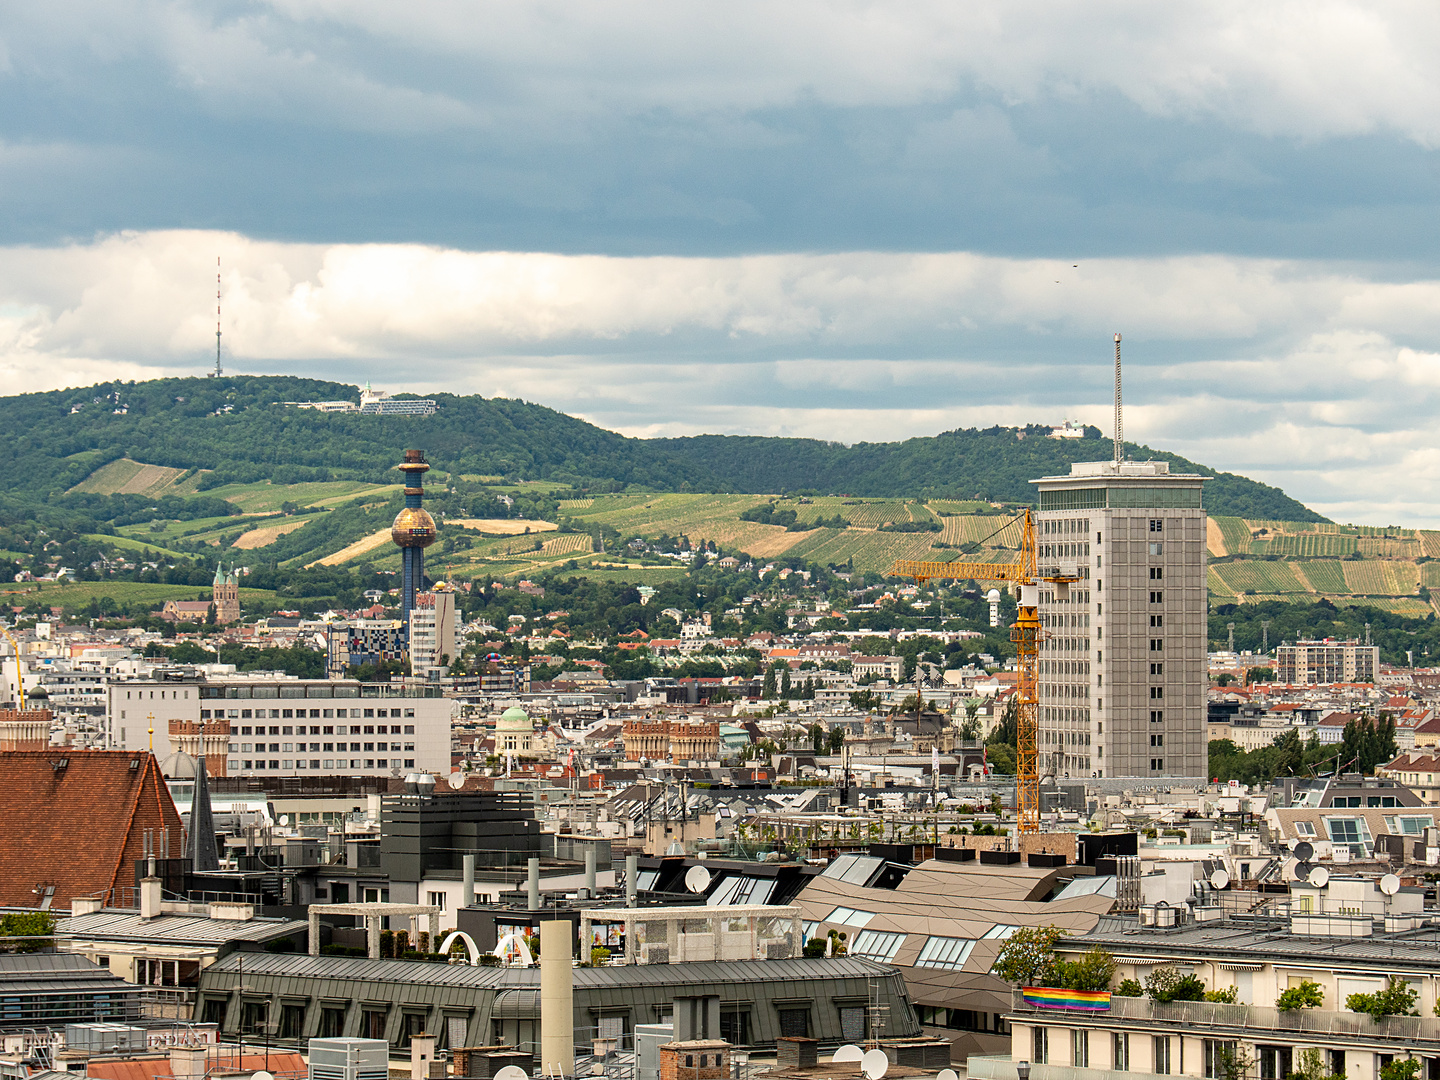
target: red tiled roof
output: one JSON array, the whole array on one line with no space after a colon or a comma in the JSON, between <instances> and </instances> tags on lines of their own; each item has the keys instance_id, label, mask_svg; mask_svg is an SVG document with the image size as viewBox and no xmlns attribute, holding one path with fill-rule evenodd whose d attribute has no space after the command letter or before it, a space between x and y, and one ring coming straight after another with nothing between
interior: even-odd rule
<instances>
[{"instance_id":1,"label":"red tiled roof","mask_svg":"<svg viewBox=\"0 0 1440 1080\"><path fill-rule=\"evenodd\" d=\"M169 1056L135 1060L87 1062L86 1075L94 1080L155 1080L173 1075ZM228 1056L211 1059L217 1065L223 1065L227 1073L233 1067L236 1072L249 1073L267 1068L272 1074L304 1074L307 1068L301 1054L273 1049L269 1052L245 1053L240 1061Z\"/></svg>"},{"instance_id":2,"label":"red tiled roof","mask_svg":"<svg viewBox=\"0 0 1440 1080\"><path fill-rule=\"evenodd\" d=\"M185 849L181 821L153 755L144 752L67 750L53 748L43 751L0 752L0 821L7 823L0 833L0 906L37 907L44 889L53 886L53 907L68 908L72 897L92 895L113 887L134 887L134 864L144 856L144 831L169 828L169 853L177 858Z\"/></svg>"}]
</instances>

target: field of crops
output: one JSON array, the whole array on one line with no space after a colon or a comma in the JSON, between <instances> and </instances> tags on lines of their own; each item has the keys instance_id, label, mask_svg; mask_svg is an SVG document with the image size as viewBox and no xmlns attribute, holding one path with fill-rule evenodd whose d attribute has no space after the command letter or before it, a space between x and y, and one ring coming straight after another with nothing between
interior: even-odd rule
<instances>
[{"instance_id":1,"label":"field of crops","mask_svg":"<svg viewBox=\"0 0 1440 1080\"><path fill-rule=\"evenodd\" d=\"M1421 556L1422 550L1419 540L1410 537L1362 537L1357 539L1357 549L1364 557L1386 559L1413 559Z\"/></svg>"},{"instance_id":2,"label":"field of crops","mask_svg":"<svg viewBox=\"0 0 1440 1080\"><path fill-rule=\"evenodd\" d=\"M1418 567L1412 563L1373 561L1345 561L1343 565L1348 592L1362 595L1399 596L1415 593L1419 583Z\"/></svg>"},{"instance_id":3,"label":"field of crops","mask_svg":"<svg viewBox=\"0 0 1440 1080\"><path fill-rule=\"evenodd\" d=\"M224 485L210 490L203 494L226 499L248 513L274 513L279 511L284 503L291 502L303 507L332 505L362 497L372 497L379 501L400 494L401 485L380 485L354 481L329 481L288 485L277 485L266 482Z\"/></svg>"},{"instance_id":4,"label":"field of crops","mask_svg":"<svg viewBox=\"0 0 1440 1080\"><path fill-rule=\"evenodd\" d=\"M596 499L590 498L580 499L561 500L558 505L562 511L570 511L586 509L593 507Z\"/></svg>"},{"instance_id":5,"label":"field of crops","mask_svg":"<svg viewBox=\"0 0 1440 1080\"><path fill-rule=\"evenodd\" d=\"M837 565L853 560L854 570L884 572L896 559L920 559L935 558L943 554L931 550L934 533L886 533L856 530L836 530L824 529L802 534L806 538L791 548L787 554L805 558L824 565Z\"/></svg>"},{"instance_id":6,"label":"field of crops","mask_svg":"<svg viewBox=\"0 0 1440 1080\"><path fill-rule=\"evenodd\" d=\"M1433 613L1433 608L1429 603L1416 597L1380 598L1340 597L1331 599L1337 606L1356 607L1370 607L1391 612L1404 617L1421 618Z\"/></svg>"},{"instance_id":7,"label":"field of crops","mask_svg":"<svg viewBox=\"0 0 1440 1080\"><path fill-rule=\"evenodd\" d=\"M190 475L184 483L176 483L188 474L189 470L147 464L124 458L110 462L98 469L71 490L78 493L111 494L138 494L154 496L192 494L199 478Z\"/></svg>"},{"instance_id":8,"label":"field of crops","mask_svg":"<svg viewBox=\"0 0 1440 1080\"><path fill-rule=\"evenodd\" d=\"M1212 564L1207 567L1207 579L1208 589L1211 595L1215 595L1232 598L1236 595L1235 590L1229 586L1219 574L1217 566Z\"/></svg>"},{"instance_id":9,"label":"field of crops","mask_svg":"<svg viewBox=\"0 0 1440 1080\"><path fill-rule=\"evenodd\" d=\"M991 509L990 504L976 500L931 500L926 504L934 513L948 515L972 515Z\"/></svg>"},{"instance_id":10,"label":"field of crops","mask_svg":"<svg viewBox=\"0 0 1440 1080\"><path fill-rule=\"evenodd\" d=\"M589 533L579 533L575 534L565 534L546 540L543 546L544 554L551 556L556 556L574 553L589 553L593 551L593 541Z\"/></svg>"},{"instance_id":11,"label":"field of crops","mask_svg":"<svg viewBox=\"0 0 1440 1080\"><path fill-rule=\"evenodd\" d=\"M157 556L177 560L186 559L194 557L175 552L151 542L125 536L98 534L88 534L86 539L103 544L108 544L130 553L132 557L142 556L147 552L153 553Z\"/></svg>"},{"instance_id":12,"label":"field of crops","mask_svg":"<svg viewBox=\"0 0 1440 1080\"><path fill-rule=\"evenodd\" d=\"M157 606L170 599L211 599L211 590L202 587L118 581L52 584L48 583L18 584L0 587L0 601L12 604L27 604L38 599L49 605L79 608L88 605L92 599L109 596L118 603ZM275 594L271 591L240 588L241 605L259 600L274 601Z\"/></svg>"},{"instance_id":13,"label":"field of crops","mask_svg":"<svg viewBox=\"0 0 1440 1080\"><path fill-rule=\"evenodd\" d=\"M934 540L958 547L984 541L987 547L1005 546L1014 549L1019 549L1021 528L1018 522L1007 524L1006 519L992 516L955 516L943 519L944 527L942 533L932 536Z\"/></svg>"},{"instance_id":14,"label":"field of crops","mask_svg":"<svg viewBox=\"0 0 1440 1080\"><path fill-rule=\"evenodd\" d=\"M1346 585L1342 563L1337 560L1322 560L1298 563L1295 568L1309 583L1316 592L1330 594L1343 594L1349 591Z\"/></svg>"},{"instance_id":15,"label":"field of crops","mask_svg":"<svg viewBox=\"0 0 1440 1080\"><path fill-rule=\"evenodd\" d=\"M850 505L840 505L839 512L853 525L860 528L875 528L885 523L912 521L904 502L886 500L868 501L849 500Z\"/></svg>"},{"instance_id":16,"label":"field of crops","mask_svg":"<svg viewBox=\"0 0 1440 1080\"><path fill-rule=\"evenodd\" d=\"M1349 554L1356 549L1357 538L1335 533L1299 533L1295 534L1271 534L1267 550L1269 554L1276 555L1297 556L1303 558L1337 559Z\"/></svg>"},{"instance_id":17,"label":"field of crops","mask_svg":"<svg viewBox=\"0 0 1440 1080\"><path fill-rule=\"evenodd\" d=\"M1290 564L1279 562L1260 562L1242 561L1217 565L1214 569L1234 593L1240 594L1250 591L1257 593L1275 594L1308 593L1307 585L1297 577Z\"/></svg>"},{"instance_id":18,"label":"field of crops","mask_svg":"<svg viewBox=\"0 0 1440 1080\"><path fill-rule=\"evenodd\" d=\"M1223 538L1225 546L1229 554L1245 554L1249 552L1250 531L1247 525L1242 519L1234 517L1218 517L1212 519L1219 528Z\"/></svg>"}]
</instances>

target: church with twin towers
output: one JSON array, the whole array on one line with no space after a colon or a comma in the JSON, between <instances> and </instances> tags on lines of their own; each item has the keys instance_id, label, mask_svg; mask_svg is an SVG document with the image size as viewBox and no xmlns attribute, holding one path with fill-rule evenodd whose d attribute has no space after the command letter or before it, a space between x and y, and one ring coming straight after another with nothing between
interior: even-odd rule
<instances>
[{"instance_id":1,"label":"church with twin towers","mask_svg":"<svg viewBox=\"0 0 1440 1080\"><path fill-rule=\"evenodd\" d=\"M1115 450L1110 461L1072 463L1070 475L1035 479L1039 509L1034 518L1040 578L1064 566L1077 568L1078 580L1069 585L1041 583L1039 609L1046 638L1039 650L1038 770L1042 778L1204 783L1208 777L1207 702L1208 617L1206 516L1202 503L1203 475L1171 473L1166 461L1130 461L1125 458L1120 404L1119 339L1116 334Z\"/></svg>"}]
</instances>

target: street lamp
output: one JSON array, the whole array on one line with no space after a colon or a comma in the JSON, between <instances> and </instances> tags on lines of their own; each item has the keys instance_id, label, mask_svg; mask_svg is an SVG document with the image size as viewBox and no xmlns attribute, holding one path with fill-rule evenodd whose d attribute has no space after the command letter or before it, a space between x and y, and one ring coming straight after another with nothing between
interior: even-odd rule
<instances>
[{"instance_id":1,"label":"street lamp","mask_svg":"<svg viewBox=\"0 0 1440 1080\"><path fill-rule=\"evenodd\" d=\"M1029 1080L1031 1069L1031 1063L1027 1060L1022 1060L1016 1063L1016 1068L1018 1080Z\"/></svg>"}]
</instances>

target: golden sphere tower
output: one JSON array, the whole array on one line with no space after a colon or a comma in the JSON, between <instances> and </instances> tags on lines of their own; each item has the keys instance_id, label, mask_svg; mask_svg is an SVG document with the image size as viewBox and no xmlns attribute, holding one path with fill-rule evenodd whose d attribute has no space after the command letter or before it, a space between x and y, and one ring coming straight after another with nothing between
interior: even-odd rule
<instances>
[{"instance_id":1,"label":"golden sphere tower","mask_svg":"<svg viewBox=\"0 0 1440 1080\"><path fill-rule=\"evenodd\" d=\"M404 460L396 467L405 474L404 506L392 524L392 541L402 549L402 615L408 627L409 614L414 608L417 593L424 588L424 549L437 539L436 525L430 514L423 509L423 474L430 469L422 450L405 450Z\"/></svg>"}]
</instances>

